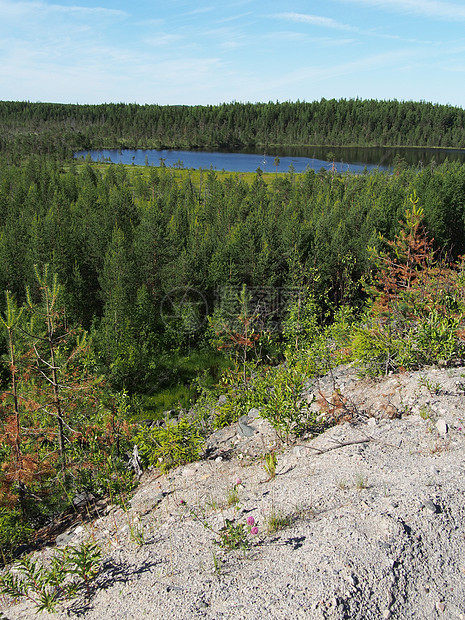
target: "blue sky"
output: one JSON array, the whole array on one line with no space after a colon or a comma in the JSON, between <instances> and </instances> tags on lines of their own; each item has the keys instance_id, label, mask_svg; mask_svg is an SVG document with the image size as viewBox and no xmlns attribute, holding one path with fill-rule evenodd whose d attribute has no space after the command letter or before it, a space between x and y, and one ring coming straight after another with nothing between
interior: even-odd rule
<instances>
[{"instance_id":1,"label":"blue sky","mask_svg":"<svg viewBox=\"0 0 465 620\"><path fill-rule=\"evenodd\" d=\"M185 0L143 1L101 0L44 0L32 1L0 0L0 99L78 103L125 102L169 104L214 104L233 101L313 101L323 98L366 98L426 101L465 106L465 3L430 0L339 0L278 2L274 0L189 1Z\"/></svg>"}]
</instances>

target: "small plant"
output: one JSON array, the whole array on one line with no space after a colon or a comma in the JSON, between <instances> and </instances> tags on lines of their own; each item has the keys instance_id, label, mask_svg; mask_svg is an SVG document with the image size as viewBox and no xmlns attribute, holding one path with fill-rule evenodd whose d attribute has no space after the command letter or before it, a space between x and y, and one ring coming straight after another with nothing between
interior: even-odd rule
<instances>
[{"instance_id":1,"label":"small plant","mask_svg":"<svg viewBox=\"0 0 465 620\"><path fill-rule=\"evenodd\" d=\"M222 503L216 498L212 496L209 496L206 501L205 506L207 510L216 511L222 508Z\"/></svg>"},{"instance_id":2,"label":"small plant","mask_svg":"<svg viewBox=\"0 0 465 620\"><path fill-rule=\"evenodd\" d=\"M135 543L138 547L142 547L145 543L145 536L143 526L138 522L134 523L129 523L129 534L131 541Z\"/></svg>"},{"instance_id":3,"label":"small plant","mask_svg":"<svg viewBox=\"0 0 465 620\"><path fill-rule=\"evenodd\" d=\"M12 569L0 577L0 593L15 599L27 598L36 606L37 612L43 611L54 612L61 600L68 599L76 595L80 587L84 586L88 597L91 591L91 583L95 578L100 570L101 550L97 544L92 542L82 543L79 547L66 548L56 553L52 559L49 567L45 567L29 557L21 559ZM74 580L73 576L77 577L78 581Z\"/></svg>"},{"instance_id":4,"label":"small plant","mask_svg":"<svg viewBox=\"0 0 465 620\"><path fill-rule=\"evenodd\" d=\"M272 479L276 476L277 458L275 452L273 451L264 455L264 468L268 476L267 482Z\"/></svg>"},{"instance_id":5,"label":"small plant","mask_svg":"<svg viewBox=\"0 0 465 620\"><path fill-rule=\"evenodd\" d=\"M180 417L177 421L166 420L163 426L149 427L144 427L139 430L134 439L137 444L140 455L146 465L158 467L163 473L181 464L192 462L198 459L202 450L203 440L200 430L193 422L184 417Z\"/></svg>"},{"instance_id":6,"label":"small plant","mask_svg":"<svg viewBox=\"0 0 465 620\"><path fill-rule=\"evenodd\" d=\"M232 506L236 506L239 502L239 495L238 490L236 485L234 485L228 492L226 502L228 507Z\"/></svg>"},{"instance_id":7,"label":"small plant","mask_svg":"<svg viewBox=\"0 0 465 620\"><path fill-rule=\"evenodd\" d=\"M348 484L346 480L340 480L339 482L338 480L337 487L341 490L345 490L348 488Z\"/></svg>"},{"instance_id":8,"label":"small plant","mask_svg":"<svg viewBox=\"0 0 465 620\"><path fill-rule=\"evenodd\" d=\"M432 396L441 394L440 393L442 388L442 386L440 382L434 382L427 379L426 377L422 376L419 380L419 385L426 388Z\"/></svg>"},{"instance_id":9,"label":"small plant","mask_svg":"<svg viewBox=\"0 0 465 620\"><path fill-rule=\"evenodd\" d=\"M77 547L72 547L65 551L64 555L68 568L68 572L75 575L84 582L86 590L86 594L90 595L90 584L98 574L100 567L100 563L102 552L100 546L94 542L86 542Z\"/></svg>"},{"instance_id":10,"label":"small plant","mask_svg":"<svg viewBox=\"0 0 465 620\"><path fill-rule=\"evenodd\" d=\"M228 507L232 506L236 506L239 502L239 488L242 484L242 481L238 478L233 486L228 492L227 497L226 504Z\"/></svg>"},{"instance_id":11,"label":"small plant","mask_svg":"<svg viewBox=\"0 0 465 620\"><path fill-rule=\"evenodd\" d=\"M125 512L127 520L127 526L129 530L129 537L131 541L135 543L138 547L142 547L145 542L145 538L143 525L139 522L139 518L137 515L134 517L130 514L128 506L122 497L119 504L123 511ZM185 503L183 499L180 502L181 506Z\"/></svg>"},{"instance_id":12,"label":"small plant","mask_svg":"<svg viewBox=\"0 0 465 620\"><path fill-rule=\"evenodd\" d=\"M251 542L250 536L256 536L258 533L258 529L253 516L249 516L246 523L241 522L237 523L233 520L226 519L223 528L218 532L219 540L214 542L228 551L238 549L246 550L249 549Z\"/></svg>"},{"instance_id":13,"label":"small plant","mask_svg":"<svg viewBox=\"0 0 465 620\"><path fill-rule=\"evenodd\" d=\"M282 366L271 369L255 387L260 403L260 416L269 421L280 439L288 443L291 436L300 436L307 430L315 425L315 416L308 410L308 404L302 398L302 394L305 388L307 377L302 372L292 367Z\"/></svg>"},{"instance_id":14,"label":"small plant","mask_svg":"<svg viewBox=\"0 0 465 620\"><path fill-rule=\"evenodd\" d=\"M368 479L362 475L358 475L355 481L355 485L358 490L360 490L368 488Z\"/></svg>"},{"instance_id":15,"label":"small plant","mask_svg":"<svg viewBox=\"0 0 465 620\"><path fill-rule=\"evenodd\" d=\"M221 559L214 553L216 552L212 552L212 557L214 566L215 574L218 575L221 573L222 565Z\"/></svg>"},{"instance_id":16,"label":"small plant","mask_svg":"<svg viewBox=\"0 0 465 620\"><path fill-rule=\"evenodd\" d=\"M249 516L245 522L236 522L235 519L225 519L224 526L218 531L211 526L205 518L201 518L194 509L188 509L193 518L202 523L204 527L214 533L219 538L213 542L224 549L229 550L241 549L245 551L250 547L252 537L256 536L259 532L258 527L253 516ZM241 484L239 480L237 481Z\"/></svg>"},{"instance_id":17,"label":"small plant","mask_svg":"<svg viewBox=\"0 0 465 620\"><path fill-rule=\"evenodd\" d=\"M424 420L431 420L432 418L432 414L431 409L426 405L422 405L419 411L419 413L420 417Z\"/></svg>"},{"instance_id":18,"label":"small plant","mask_svg":"<svg viewBox=\"0 0 465 620\"><path fill-rule=\"evenodd\" d=\"M282 529L291 525L294 519L292 515L287 515L280 511L272 510L270 514L266 518L266 530L268 534L273 534Z\"/></svg>"}]
</instances>

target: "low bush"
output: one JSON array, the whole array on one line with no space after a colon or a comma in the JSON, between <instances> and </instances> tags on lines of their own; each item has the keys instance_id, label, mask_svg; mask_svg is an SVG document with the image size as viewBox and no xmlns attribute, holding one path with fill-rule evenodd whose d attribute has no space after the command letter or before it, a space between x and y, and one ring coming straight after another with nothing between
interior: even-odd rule
<instances>
[{"instance_id":1,"label":"low bush","mask_svg":"<svg viewBox=\"0 0 465 620\"><path fill-rule=\"evenodd\" d=\"M11 560L15 551L19 545L28 543L33 532L32 526L24 521L19 510L15 509L9 509L5 507L0 507L0 561L4 564Z\"/></svg>"},{"instance_id":2,"label":"low bush","mask_svg":"<svg viewBox=\"0 0 465 620\"><path fill-rule=\"evenodd\" d=\"M176 420L166 420L162 425L153 427L141 427L133 439L138 447L140 457L146 466L155 466L164 472L176 466L197 460L200 456L204 440L199 425L183 416Z\"/></svg>"},{"instance_id":3,"label":"low bush","mask_svg":"<svg viewBox=\"0 0 465 620\"><path fill-rule=\"evenodd\" d=\"M0 593L15 599L29 599L35 606L37 612L45 611L54 612L61 601L71 598L84 588L86 596L90 595L92 582L100 572L101 550L97 543L87 542L77 547L67 548L57 551L52 558L49 566L45 566L29 557L19 560L12 569L0 577Z\"/></svg>"}]
</instances>

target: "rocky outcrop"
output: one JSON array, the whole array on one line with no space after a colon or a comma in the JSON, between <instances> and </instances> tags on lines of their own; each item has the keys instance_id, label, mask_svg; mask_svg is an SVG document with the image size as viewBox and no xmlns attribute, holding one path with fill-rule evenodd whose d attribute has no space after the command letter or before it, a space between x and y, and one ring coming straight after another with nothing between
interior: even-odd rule
<instances>
[{"instance_id":1,"label":"rocky outcrop","mask_svg":"<svg viewBox=\"0 0 465 620\"><path fill-rule=\"evenodd\" d=\"M334 408L341 423L312 439L308 437L288 446L280 445L271 427L254 412L239 423L210 437L204 459L161 476L154 472L144 474L128 510L109 506L98 518L70 530L67 541L76 542L90 535L102 543L106 558L92 599L70 605L53 619L77 615L91 620L129 618L180 619L354 619L465 618L465 368L433 369L361 381L351 367L341 367L328 376L308 383L308 399L327 416ZM252 515L260 533L250 539L249 550L228 551L216 543L226 519L243 524ZM10 620L36 617L31 604L3 601L2 612ZM263 455L275 449L277 457L276 476L271 478L264 468ZM45 561L53 551L49 549L40 553Z\"/></svg>"}]
</instances>

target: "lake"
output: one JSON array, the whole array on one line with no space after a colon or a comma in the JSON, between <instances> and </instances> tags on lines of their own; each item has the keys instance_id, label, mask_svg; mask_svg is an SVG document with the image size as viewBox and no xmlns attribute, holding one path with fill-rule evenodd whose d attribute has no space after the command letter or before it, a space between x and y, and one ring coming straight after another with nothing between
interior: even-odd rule
<instances>
[{"instance_id":1,"label":"lake","mask_svg":"<svg viewBox=\"0 0 465 620\"><path fill-rule=\"evenodd\" d=\"M214 169L235 172L254 172L259 168L264 172L286 172L292 167L297 174L308 169L319 170L323 168L329 170L334 166L337 172L361 173L365 170L390 170L396 158L401 157L408 165L424 166L432 163L441 163L447 158L465 163L465 151L448 149L360 147L278 147L265 153L254 150L243 150L234 152L222 151L185 150L123 149L102 149L86 151L80 151L75 154L76 158L90 156L93 161L105 161L116 163L159 166L163 164L172 168Z\"/></svg>"}]
</instances>

